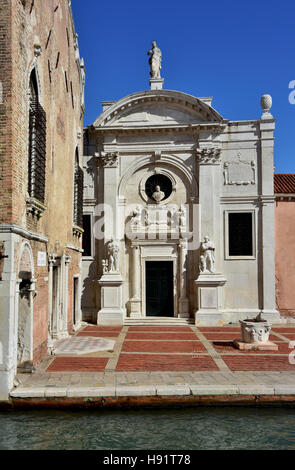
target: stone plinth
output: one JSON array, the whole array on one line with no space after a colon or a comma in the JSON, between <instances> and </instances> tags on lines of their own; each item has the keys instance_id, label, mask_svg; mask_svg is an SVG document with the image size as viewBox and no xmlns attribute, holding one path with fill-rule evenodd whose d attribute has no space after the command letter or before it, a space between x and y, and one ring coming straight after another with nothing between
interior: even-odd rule
<instances>
[{"instance_id":1,"label":"stone plinth","mask_svg":"<svg viewBox=\"0 0 295 470\"><path fill-rule=\"evenodd\" d=\"M124 321L124 312L122 306L122 287L123 281L122 277L120 273L108 273L103 275L99 281L98 281L101 287L101 309L98 313L97 320L97 324L102 325L122 325Z\"/></svg>"},{"instance_id":2,"label":"stone plinth","mask_svg":"<svg viewBox=\"0 0 295 470\"><path fill-rule=\"evenodd\" d=\"M222 289L226 282L226 279L219 273L209 273L201 273L195 283L197 285L198 301L198 308L195 314L195 325L222 325L222 313L223 295Z\"/></svg>"},{"instance_id":3,"label":"stone plinth","mask_svg":"<svg viewBox=\"0 0 295 470\"><path fill-rule=\"evenodd\" d=\"M270 341L264 342L257 342L247 343L241 340L234 340L233 344L237 349L242 350L247 350L276 351L278 350L278 345Z\"/></svg>"},{"instance_id":4,"label":"stone plinth","mask_svg":"<svg viewBox=\"0 0 295 470\"><path fill-rule=\"evenodd\" d=\"M150 80L150 84L151 90L161 90L163 89L164 79L162 78L151 78Z\"/></svg>"}]
</instances>

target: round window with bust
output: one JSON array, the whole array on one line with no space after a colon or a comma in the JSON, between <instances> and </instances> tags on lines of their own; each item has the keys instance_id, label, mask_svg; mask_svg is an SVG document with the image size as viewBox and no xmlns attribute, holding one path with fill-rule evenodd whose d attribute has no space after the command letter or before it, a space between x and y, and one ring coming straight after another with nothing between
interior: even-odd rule
<instances>
[{"instance_id":1,"label":"round window with bust","mask_svg":"<svg viewBox=\"0 0 295 470\"><path fill-rule=\"evenodd\" d=\"M172 181L166 176L162 174L155 174L150 177L146 182L145 189L147 196L153 201L157 203L164 201L171 195L172 191Z\"/></svg>"}]
</instances>

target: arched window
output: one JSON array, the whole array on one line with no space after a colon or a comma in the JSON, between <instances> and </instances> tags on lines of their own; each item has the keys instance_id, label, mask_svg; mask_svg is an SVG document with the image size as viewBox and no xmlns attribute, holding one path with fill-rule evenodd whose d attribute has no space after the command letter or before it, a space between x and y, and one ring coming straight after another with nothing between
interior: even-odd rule
<instances>
[{"instance_id":1,"label":"arched window","mask_svg":"<svg viewBox=\"0 0 295 470\"><path fill-rule=\"evenodd\" d=\"M45 199L45 187L46 165L46 114L39 102L38 90L36 74L35 70L33 70L30 79L30 91L29 114L29 144L28 167L28 192L30 197L44 203Z\"/></svg>"},{"instance_id":2,"label":"arched window","mask_svg":"<svg viewBox=\"0 0 295 470\"><path fill-rule=\"evenodd\" d=\"M83 176L84 178L83 171L79 165L79 158L78 149L76 149L75 160L74 186L74 205L73 224L79 227L83 228Z\"/></svg>"}]
</instances>

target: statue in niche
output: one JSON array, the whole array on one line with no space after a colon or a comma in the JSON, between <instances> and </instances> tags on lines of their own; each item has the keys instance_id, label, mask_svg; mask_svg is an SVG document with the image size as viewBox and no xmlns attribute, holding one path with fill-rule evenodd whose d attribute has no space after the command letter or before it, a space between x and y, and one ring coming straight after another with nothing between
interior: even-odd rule
<instances>
[{"instance_id":1,"label":"statue in niche","mask_svg":"<svg viewBox=\"0 0 295 470\"><path fill-rule=\"evenodd\" d=\"M108 256L109 254L108 271L110 272L119 272L119 254L120 248L119 243L111 239L108 243Z\"/></svg>"},{"instance_id":2,"label":"statue in niche","mask_svg":"<svg viewBox=\"0 0 295 470\"><path fill-rule=\"evenodd\" d=\"M161 51L157 46L155 40L152 44L153 48L149 51L148 50L148 54L150 57L149 61L150 69L150 74L151 78L161 78L160 73L161 67L162 55Z\"/></svg>"},{"instance_id":3,"label":"statue in niche","mask_svg":"<svg viewBox=\"0 0 295 470\"><path fill-rule=\"evenodd\" d=\"M137 226L142 224L142 218L143 208L141 205L137 205L134 211L133 212L133 216L131 220L131 224L135 226Z\"/></svg>"},{"instance_id":4,"label":"statue in niche","mask_svg":"<svg viewBox=\"0 0 295 470\"><path fill-rule=\"evenodd\" d=\"M180 228L185 228L186 226L186 209L185 205L181 205L179 212L179 224Z\"/></svg>"},{"instance_id":5,"label":"statue in niche","mask_svg":"<svg viewBox=\"0 0 295 470\"><path fill-rule=\"evenodd\" d=\"M161 190L160 186L156 186L155 191L152 196L152 199L154 199L158 205L164 198L165 200L165 193L162 191Z\"/></svg>"},{"instance_id":6,"label":"statue in niche","mask_svg":"<svg viewBox=\"0 0 295 470\"><path fill-rule=\"evenodd\" d=\"M213 274L216 272L215 269L215 245L211 242L210 241L208 236L204 236L204 242L201 243L200 269L200 273L204 273L208 272Z\"/></svg>"}]
</instances>

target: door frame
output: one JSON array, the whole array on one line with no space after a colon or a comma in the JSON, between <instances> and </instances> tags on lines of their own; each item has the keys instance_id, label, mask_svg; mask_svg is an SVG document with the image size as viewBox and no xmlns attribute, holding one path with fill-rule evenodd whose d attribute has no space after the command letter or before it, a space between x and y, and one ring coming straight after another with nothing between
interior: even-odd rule
<instances>
[{"instance_id":1,"label":"door frame","mask_svg":"<svg viewBox=\"0 0 295 470\"><path fill-rule=\"evenodd\" d=\"M152 262L163 262L163 263L167 262L172 263L172 293L171 291L173 298L173 315L170 315L164 318L174 318L175 316L175 301L174 284L174 280L175 276L174 272L175 268L173 260L169 259L170 260L161 260L157 259L157 260L146 259L145 262L145 309L146 311L147 291L147 284L146 282L147 278L146 274L147 268L147 263ZM157 318L162 316L158 315L147 315L146 313L146 317L151 318Z\"/></svg>"},{"instance_id":2,"label":"door frame","mask_svg":"<svg viewBox=\"0 0 295 470\"><path fill-rule=\"evenodd\" d=\"M146 261L168 261L173 262L173 285L174 315L166 318L178 318L178 281L177 283L178 275L178 255L177 244L163 245L158 244L153 246L145 246L141 245L141 282L142 304L142 317L151 318L162 318L160 317L147 317L146 312Z\"/></svg>"}]
</instances>

